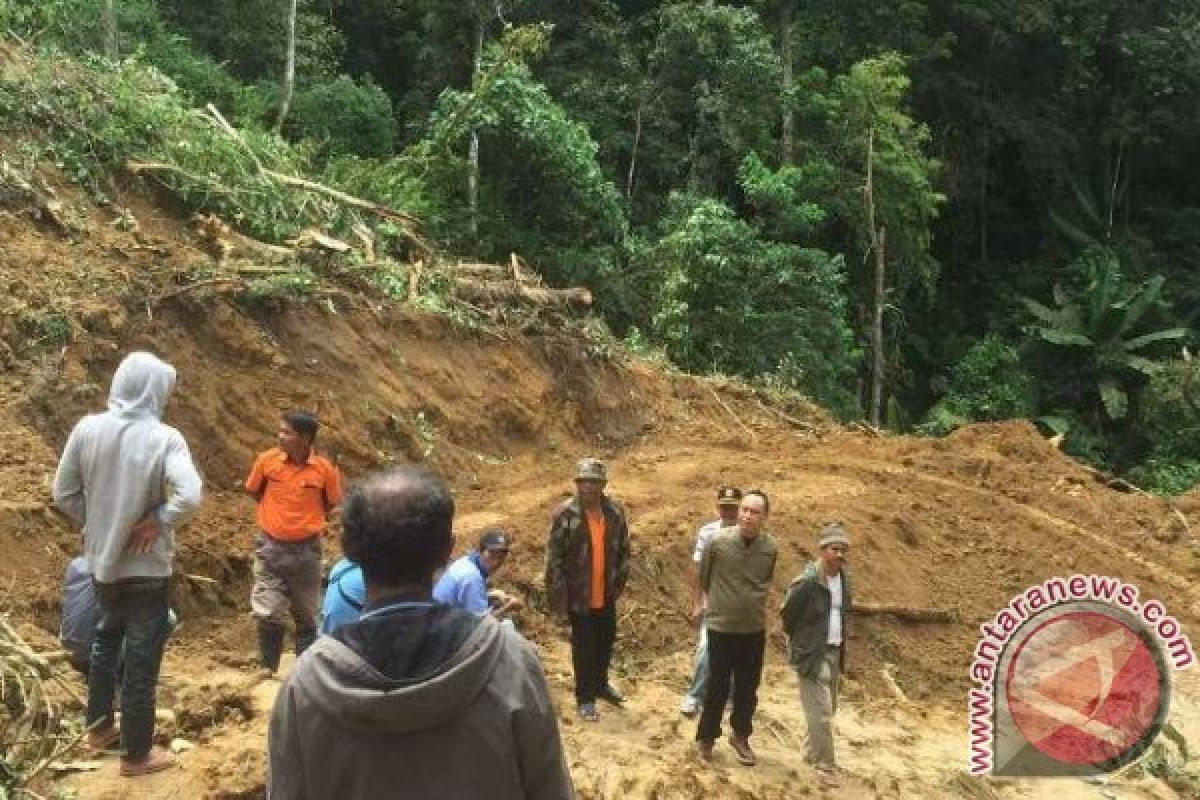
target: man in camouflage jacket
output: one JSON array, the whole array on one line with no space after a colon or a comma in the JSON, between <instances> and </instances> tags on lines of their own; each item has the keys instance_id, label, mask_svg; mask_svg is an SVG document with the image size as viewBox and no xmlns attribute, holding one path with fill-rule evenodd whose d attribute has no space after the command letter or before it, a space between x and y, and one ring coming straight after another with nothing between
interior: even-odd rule
<instances>
[{"instance_id":1,"label":"man in camouflage jacket","mask_svg":"<svg viewBox=\"0 0 1200 800\"><path fill-rule=\"evenodd\" d=\"M625 700L607 678L616 631L616 604L627 583L629 567L629 535L624 511L603 493L608 478L605 465L597 459L587 458L579 462L576 477L576 496L563 504L555 513L547 542L545 578L547 596L552 610L569 616L576 697L581 717L588 722L598 719L595 702L598 697L619 707Z\"/></svg>"}]
</instances>

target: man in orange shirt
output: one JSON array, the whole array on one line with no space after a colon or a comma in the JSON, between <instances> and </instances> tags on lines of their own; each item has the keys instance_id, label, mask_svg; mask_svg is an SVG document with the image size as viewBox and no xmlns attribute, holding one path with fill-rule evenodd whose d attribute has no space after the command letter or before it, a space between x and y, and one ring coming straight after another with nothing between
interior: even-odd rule
<instances>
[{"instance_id":1,"label":"man in orange shirt","mask_svg":"<svg viewBox=\"0 0 1200 800\"><path fill-rule=\"evenodd\" d=\"M278 433L278 447L259 454L244 485L257 501L256 521L260 532L255 537L254 583L251 595L251 610L258 622L260 656L263 667L273 672L278 668L284 642L286 613L289 609L295 626L295 649L298 657L315 640L321 583L321 537L327 530L327 514L343 500L340 471L327 459L311 451L318 427L317 418L306 411L291 411L282 417Z\"/></svg>"},{"instance_id":2,"label":"man in orange shirt","mask_svg":"<svg viewBox=\"0 0 1200 800\"><path fill-rule=\"evenodd\" d=\"M598 697L619 707L625 700L609 681L608 674L616 631L616 603L626 584L629 568L629 536L625 514L621 508L604 494L607 479L606 466L599 459L587 458L577 463L576 496L559 507L554 516L547 544L545 577L547 594L553 610L569 616L576 698L581 718L588 722L598 719L595 702Z\"/></svg>"}]
</instances>

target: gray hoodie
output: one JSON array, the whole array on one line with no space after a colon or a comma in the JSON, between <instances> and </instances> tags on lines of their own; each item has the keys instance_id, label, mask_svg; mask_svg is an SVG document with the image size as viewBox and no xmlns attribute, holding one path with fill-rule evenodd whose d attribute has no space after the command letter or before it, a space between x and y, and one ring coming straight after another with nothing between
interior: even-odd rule
<instances>
[{"instance_id":1,"label":"gray hoodie","mask_svg":"<svg viewBox=\"0 0 1200 800\"><path fill-rule=\"evenodd\" d=\"M70 434L55 475L53 493L55 504L83 530L85 555L97 582L108 583L136 577L170 577L175 546L174 529L201 503L202 483L182 434L160 420L176 379L175 368L146 352L135 352L124 358L113 376L107 412L85 416ZM132 526L151 512L156 515L163 531L146 554L135 555L127 550Z\"/></svg>"},{"instance_id":2,"label":"gray hoodie","mask_svg":"<svg viewBox=\"0 0 1200 800\"><path fill-rule=\"evenodd\" d=\"M269 728L268 800L570 800L573 791L543 670L533 647L509 625L435 603L430 610L416 610L344 625L332 636L322 636L297 662L277 696Z\"/></svg>"}]
</instances>

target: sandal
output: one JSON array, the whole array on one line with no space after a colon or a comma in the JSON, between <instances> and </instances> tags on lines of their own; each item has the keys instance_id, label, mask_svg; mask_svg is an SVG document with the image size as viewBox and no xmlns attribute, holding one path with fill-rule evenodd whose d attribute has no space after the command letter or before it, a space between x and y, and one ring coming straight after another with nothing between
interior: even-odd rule
<instances>
[{"instance_id":1,"label":"sandal","mask_svg":"<svg viewBox=\"0 0 1200 800\"><path fill-rule=\"evenodd\" d=\"M108 752L117 749L120 741L120 730L111 723L104 727L95 729L87 734L87 745L93 752Z\"/></svg>"},{"instance_id":2,"label":"sandal","mask_svg":"<svg viewBox=\"0 0 1200 800\"><path fill-rule=\"evenodd\" d=\"M162 747L154 746L143 759L136 762L122 759L120 769L120 775L127 777L137 777L159 772L171 768L175 763L174 757Z\"/></svg>"},{"instance_id":3,"label":"sandal","mask_svg":"<svg viewBox=\"0 0 1200 800\"><path fill-rule=\"evenodd\" d=\"M830 768L818 768L816 772L819 784L823 788L836 788L842 785L835 770Z\"/></svg>"}]
</instances>

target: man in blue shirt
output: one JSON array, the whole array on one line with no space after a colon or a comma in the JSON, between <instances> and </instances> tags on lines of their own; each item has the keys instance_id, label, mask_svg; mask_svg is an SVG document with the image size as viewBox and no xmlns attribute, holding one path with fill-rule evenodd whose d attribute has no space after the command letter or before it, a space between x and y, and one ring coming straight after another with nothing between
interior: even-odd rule
<instances>
[{"instance_id":1,"label":"man in blue shirt","mask_svg":"<svg viewBox=\"0 0 1200 800\"><path fill-rule=\"evenodd\" d=\"M433 591L433 596L436 601L450 605L478 615L484 615L490 612L495 616L502 617L520 610L524 606L520 600L498 591L488 592L487 581L505 562L511 549L510 538L503 530L491 529L482 535L477 549L461 557L449 566L438 581Z\"/></svg>"},{"instance_id":2,"label":"man in blue shirt","mask_svg":"<svg viewBox=\"0 0 1200 800\"><path fill-rule=\"evenodd\" d=\"M343 556L333 567L330 572L322 608L320 632L325 635L329 635L342 625L357 621L366 602L366 591L362 569L356 564Z\"/></svg>"},{"instance_id":3,"label":"man in blue shirt","mask_svg":"<svg viewBox=\"0 0 1200 800\"><path fill-rule=\"evenodd\" d=\"M481 536L479 548L463 556L446 569L434 590L434 600L480 615L490 612L499 618L519 611L523 606L521 600L498 590L488 590L487 579L503 565L511 548L511 538L502 531L493 528ZM331 569L322 608L321 634L329 635L342 625L357 621L366 602L365 582L361 568L347 558L342 558Z\"/></svg>"}]
</instances>

